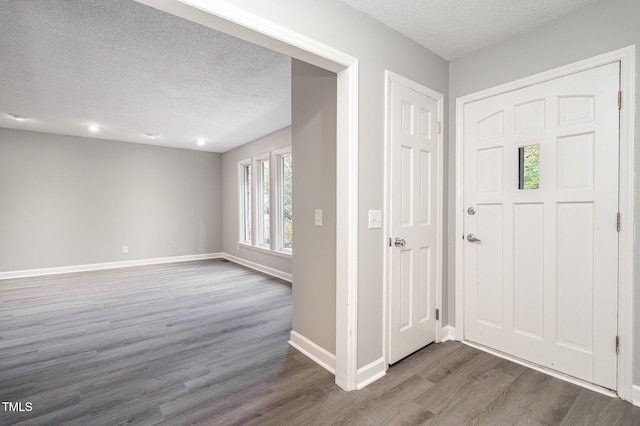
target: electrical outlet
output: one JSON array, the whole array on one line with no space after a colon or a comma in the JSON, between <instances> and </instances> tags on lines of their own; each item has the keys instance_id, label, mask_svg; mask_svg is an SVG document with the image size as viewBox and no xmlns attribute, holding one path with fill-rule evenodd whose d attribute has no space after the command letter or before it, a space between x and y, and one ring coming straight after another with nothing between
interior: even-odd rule
<instances>
[{"instance_id":1,"label":"electrical outlet","mask_svg":"<svg viewBox=\"0 0 640 426\"><path fill-rule=\"evenodd\" d=\"M122 249L122 253L124 254L128 254L129 252L128 246L123 246Z\"/></svg>"},{"instance_id":2,"label":"electrical outlet","mask_svg":"<svg viewBox=\"0 0 640 426\"><path fill-rule=\"evenodd\" d=\"M320 208L319 210L315 210L315 226L319 226L319 227L323 226L322 210Z\"/></svg>"}]
</instances>

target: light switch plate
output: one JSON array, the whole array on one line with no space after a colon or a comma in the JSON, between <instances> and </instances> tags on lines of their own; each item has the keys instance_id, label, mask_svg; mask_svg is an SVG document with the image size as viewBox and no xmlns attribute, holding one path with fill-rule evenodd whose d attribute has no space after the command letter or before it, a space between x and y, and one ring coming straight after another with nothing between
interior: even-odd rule
<instances>
[{"instance_id":1,"label":"light switch plate","mask_svg":"<svg viewBox=\"0 0 640 426\"><path fill-rule=\"evenodd\" d=\"M322 210L320 209L316 209L315 212L315 226L323 226Z\"/></svg>"},{"instance_id":2,"label":"light switch plate","mask_svg":"<svg viewBox=\"0 0 640 426\"><path fill-rule=\"evenodd\" d=\"M382 215L381 210L369 210L368 213L368 228L371 229L380 229L382 226Z\"/></svg>"}]
</instances>

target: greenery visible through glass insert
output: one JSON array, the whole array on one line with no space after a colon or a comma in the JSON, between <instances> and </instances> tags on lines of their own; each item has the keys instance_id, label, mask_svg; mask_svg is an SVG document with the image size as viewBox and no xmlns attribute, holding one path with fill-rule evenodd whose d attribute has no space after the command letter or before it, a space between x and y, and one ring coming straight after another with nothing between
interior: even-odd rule
<instances>
[{"instance_id":1,"label":"greenery visible through glass insert","mask_svg":"<svg viewBox=\"0 0 640 426\"><path fill-rule=\"evenodd\" d=\"M519 189L539 189L539 169L540 147L539 145L530 145L532 146L520 147L519 150Z\"/></svg>"},{"instance_id":2,"label":"greenery visible through glass insert","mask_svg":"<svg viewBox=\"0 0 640 426\"><path fill-rule=\"evenodd\" d=\"M292 156L289 154L281 157L282 164L283 192L283 223L282 248L292 249L293 238L292 225L293 218L292 215Z\"/></svg>"}]
</instances>

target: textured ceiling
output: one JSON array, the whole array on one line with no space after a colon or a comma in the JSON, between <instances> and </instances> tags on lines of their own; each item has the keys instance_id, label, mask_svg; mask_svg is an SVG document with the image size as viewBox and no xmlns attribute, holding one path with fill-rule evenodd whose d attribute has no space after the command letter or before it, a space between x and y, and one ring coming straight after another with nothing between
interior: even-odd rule
<instances>
[{"instance_id":1,"label":"textured ceiling","mask_svg":"<svg viewBox=\"0 0 640 426\"><path fill-rule=\"evenodd\" d=\"M0 127L5 127L203 150L222 152L290 125L290 58L129 0L0 0ZM453 59L534 28L596 1L588 0L342 0L421 44L446 59ZM86 123L97 123L101 128L98 133L89 133ZM31 118L23 122L12 119L11 113ZM206 140L204 147L196 144L198 137ZM145 133L158 134L156 139L146 138Z\"/></svg>"},{"instance_id":2,"label":"textured ceiling","mask_svg":"<svg viewBox=\"0 0 640 426\"><path fill-rule=\"evenodd\" d=\"M392 0L341 0L346 3L401 33L444 58L448 60L462 57L472 52L530 30L597 1L595 0Z\"/></svg>"},{"instance_id":3,"label":"textured ceiling","mask_svg":"<svg viewBox=\"0 0 640 426\"><path fill-rule=\"evenodd\" d=\"M5 127L220 152L224 151L290 125L290 58L129 0L0 0L0 127ZM92 122L102 127L98 133L89 133L86 124ZM11 112L31 119L18 121L10 117ZM204 138L207 142L202 148L196 144L196 138ZM144 133L159 134L156 139L150 140Z\"/></svg>"}]
</instances>

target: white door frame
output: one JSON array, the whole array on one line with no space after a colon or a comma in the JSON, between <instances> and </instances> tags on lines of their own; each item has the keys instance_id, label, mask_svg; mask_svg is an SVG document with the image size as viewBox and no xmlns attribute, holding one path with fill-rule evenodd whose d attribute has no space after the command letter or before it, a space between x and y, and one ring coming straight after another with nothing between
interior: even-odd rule
<instances>
[{"instance_id":1,"label":"white door frame","mask_svg":"<svg viewBox=\"0 0 640 426\"><path fill-rule=\"evenodd\" d=\"M383 247L385 247L383 265L383 311L384 326L383 331L383 349L385 370L389 368L389 345L390 323L391 261L392 256L387 247L390 238L393 238L391 226L391 207L392 169L391 165L392 135L391 123L392 103L391 82L397 82L426 96L436 100L438 104L437 112L440 129L444 128L443 117L444 105L444 95L418 83L385 69L385 127L384 174L385 178L384 191L384 218ZM437 162L438 167L437 182L437 192L435 200L439 205L437 219L439 226L437 241L438 258L436 276L436 308L440 313L440 317L436 323L436 342L441 342L442 318L442 289L443 247L443 182L444 174L443 167L444 151L442 130L436 134L439 147Z\"/></svg>"},{"instance_id":2,"label":"white door frame","mask_svg":"<svg viewBox=\"0 0 640 426\"><path fill-rule=\"evenodd\" d=\"M337 73L337 181L343 183L337 186L336 213L337 226L336 291L336 329L335 382L344 390L355 390L357 375L357 303L358 263L358 59L354 57L221 0L135 0L141 3L265 47L328 70Z\"/></svg>"},{"instance_id":3,"label":"white door frame","mask_svg":"<svg viewBox=\"0 0 640 426\"><path fill-rule=\"evenodd\" d=\"M621 61L621 74L622 108L620 112L620 137L619 202L621 217L621 230L619 236L619 260L618 333L621 342L618 360L618 378L617 393L623 399L632 401L633 387L632 371L633 353L633 259L634 255L633 246L634 228L633 211L634 163L635 74L635 45L545 72L462 97L456 100L456 199L455 206L456 218L454 239L455 243L455 308L456 340L464 340L464 295L463 291L464 263L463 249L464 219L463 164L464 131L464 108L465 104L547 81L618 61Z\"/></svg>"}]
</instances>

